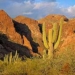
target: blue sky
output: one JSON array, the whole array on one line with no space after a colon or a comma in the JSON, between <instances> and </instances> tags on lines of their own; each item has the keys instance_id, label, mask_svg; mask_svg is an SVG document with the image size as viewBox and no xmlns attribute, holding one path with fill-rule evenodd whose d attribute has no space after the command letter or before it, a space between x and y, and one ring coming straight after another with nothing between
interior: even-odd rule
<instances>
[{"instance_id":1,"label":"blue sky","mask_svg":"<svg viewBox=\"0 0 75 75\"><path fill-rule=\"evenodd\" d=\"M75 5L75 0L57 0L57 2L61 5L66 6L64 7L68 6L66 7L71 6Z\"/></svg>"},{"instance_id":2,"label":"blue sky","mask_svg":"<svg viewBox=\"0 0 75 75\"><path fill-rule=\"evenodd\" d=\"M13 18L19 15L21 15L29 17L35 19L39 19L46 16L50 14L57 14L64 15L69 18L71 17L75 17L75 0L0 0L0 9L2 9L6 11L9 15L10 16Z\"/></svg>"}]
</instances>

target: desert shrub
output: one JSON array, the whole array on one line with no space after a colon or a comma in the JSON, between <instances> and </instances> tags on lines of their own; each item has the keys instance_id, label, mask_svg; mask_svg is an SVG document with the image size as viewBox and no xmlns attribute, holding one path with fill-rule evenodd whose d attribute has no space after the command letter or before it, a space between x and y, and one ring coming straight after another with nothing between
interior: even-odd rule
<instances>
[{"instance_id":1,"label":"desert shrub","mask_svg":"<svg viewBox=\"0 0 75 75\"><path fill-rule=\"evenodd\" d=\"M16 62L12 64L7 65L4 70L3 73L5 75L26 75L25 66L24 68L25 64L26 63L19 61L21 62Z\"/></svg>"},{"instance_id":2,"label":"desert shrub","mask_svg":"<svg viewBox=\"0 0 75 75\"><path fill-rule=\"evenodd\" d=\"M56 69L57 67L59 71L67 75L75 75L75 45L73 44L71 44L66 47L64 49L58 56L56 56L53 62L54 63L56 63L54 64L52 65L55 65L56 67ZM58 64L56 65L55 64L56 64Z\"/></svg>"},{"instance_id":3,"label":"desert shrub","mask_svg":"<svg viewBox=\"0 0 75 75\"><path fill-rule=\"evenodd\" d=\"M1 74L4 70L5 66L6 66L3 61L0 60L0 75L1 75Z\"/></svg>"},{"instance_id":4,"label":"desert shrub","mask_svg":"<svg viewBox=\"0 0 75 75\"><path fill-rule=\"evenodd\" d=\"M65 47L62 53L61 53L55 57L53 58L55 59L50 59L52 60L48 59L36 58L37 57L31 58L27 58L23 61L17 61L13 63L7 65L2 61L0 61L0 73L4 75L75 75L75 45L70 45L66 47Z\"/></svg>"}]
</instances>

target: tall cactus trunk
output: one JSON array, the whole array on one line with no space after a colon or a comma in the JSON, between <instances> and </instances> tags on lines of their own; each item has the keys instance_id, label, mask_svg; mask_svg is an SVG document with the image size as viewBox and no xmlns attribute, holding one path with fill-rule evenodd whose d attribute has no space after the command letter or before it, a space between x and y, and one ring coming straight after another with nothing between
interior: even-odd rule
<instances>
[{"instance_id":1,"label":"tall cactus trunk","mask_svg":"<svg viewBox=\"0 0 75 75\"><path fill-rule=\"evenodd\" d=\"M48 59L53 59L53 52L54 50L53 45L54 44L50 43L48 51Z\"/></svg>"},{"instance_id":2,"label":"tall cactus trunk","mask_svg":"<svg viewBox=\"0 0 75 75\"><path fill-rule=\"evenodd\" d=\"M49 47L48 50L48 56L49 60L51 58L53 58L53 50L55 49L53 49L52 36L52 29L49 29L48 36L48 43Z\"/></svg>"},{"instance_id":3,"label":"tall cactus trunk","mask_svg":"<svg viewBox=\"0 0 75 75\"><path fill-rule=\"evenodd\" d=\"M43 37L43 42L46 49L48 48L48 45L46 32L45 22L42 27Z\"/></svg>"}]
</instances>

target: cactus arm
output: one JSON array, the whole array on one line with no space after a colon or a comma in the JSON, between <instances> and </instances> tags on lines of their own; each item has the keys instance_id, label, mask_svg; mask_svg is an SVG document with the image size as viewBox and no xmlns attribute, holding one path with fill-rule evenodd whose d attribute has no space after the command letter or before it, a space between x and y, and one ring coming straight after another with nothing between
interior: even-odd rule
<instances>
[{"instance_id":1,"label":"cactus arm","mask_svg":"<svg viewBox=\"0 0 75 75\"><path fill-rule=\"evenodd\" d=\"M58 46L61 38L62 29L63 21L63 17L60 21L60 25L59 23L60 27L59 32L58 39L55 44L54 47L55 50Z\"/></svg>"},{"instance_id":2,"label":"cactus arm","mask_svg":"<svg viewBox=\"0 0 75 75\"><path fill-rule=\"evenodd\" d=\"M43 40L45 48L49 49L48 48L48 43L46 37L46 33L45 26L45 22L42 26L43 38Z\"/></svg>"},{"instance_id":3,"label":"cactus arm","mask_svg":"<svg viewBox=\"0 0 75 75\"><path fill-rule=\"evenodd\" d=\"M54 22L53 27L53 36L52 43L55 43L58 37L58 34L59 28L56 22L55 24Z\"/></svg>"}]
</instances>

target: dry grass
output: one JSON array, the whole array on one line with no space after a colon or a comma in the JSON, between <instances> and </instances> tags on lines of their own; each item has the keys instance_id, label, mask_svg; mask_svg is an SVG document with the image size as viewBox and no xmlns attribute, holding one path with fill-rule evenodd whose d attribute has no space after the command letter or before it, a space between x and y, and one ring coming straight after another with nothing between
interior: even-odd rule
<instances>
[{"instance_id":1,"label":"dry grass","mask_svg":"<svg viewBox=\"0 0 75 75\"><path fill-rule=\"evenodd\" d=\"M0 61L0 75L75 75L75 50L72 50L73 46L72 48L73 44L72 46L68 46L67 49L66 47L62 54L59 55L52 60L46 59L45 60L41 58L34 58L28 59L28 58L24 61L17 61L13 63L7 65L7 64L2 61Z\"/></svg>"}]
</instances>

